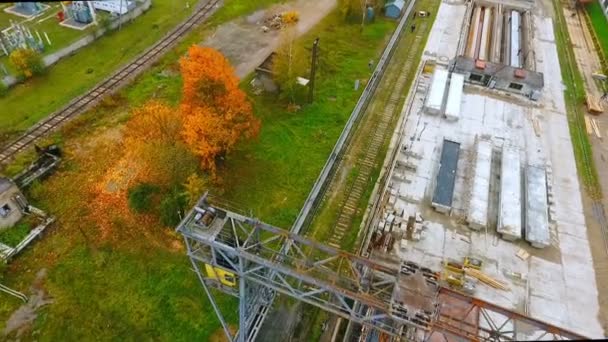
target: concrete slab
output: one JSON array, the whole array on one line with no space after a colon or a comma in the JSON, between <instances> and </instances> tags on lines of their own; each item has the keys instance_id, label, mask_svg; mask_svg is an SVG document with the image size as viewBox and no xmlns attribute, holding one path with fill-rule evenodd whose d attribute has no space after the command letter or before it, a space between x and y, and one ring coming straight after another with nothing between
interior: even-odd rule
<instances>
[{"instance_id":1,"label":"concrete slab","mask_svg":"<svg viewBox=\"0 0 608 342\"><path fill-rule=\"evenodd\" d=\"M459 260L471 255L480 257L484 263L482 271L508 284L509 291L501 291L478 283L475 296L575 331L592 338L604 337L598 319L599 307L598 293L587 234L575 162L566 115L561 74L555 71L559 64L551 18L534 11L532 17L534 30L532 41L536 70L543 73L546 82L539 102L532 102L465 84L462 100L461 116L458 122L449 122L440 117L422 114L425 92L412 93L412 102L404 104L408 110L401 143L422 156L417 162L417 170L405 172L405 177L414 180L415 185L406 184L401 188L405 195L419 196L425 194L418 203L408 203L397 200L395 206L401 206L409 212L421 212L426 221L425 237L420 241L407 241L407 248L400 251L400 256L420 263L437 271L442 271L442 261L451 258ZM496 233L496 222L498 218L498 189L500 182L500 158L493 156L488 213L488 228L478 232L467 229L464 225L469 201L466 189L470 187L475 164L472 159L476 138L482 136L490 140L496 149L507 144L513 144L521 150L521 165L541 163L547 166L549 201L549 210L556 222L551 224L551 244L542 250L536 250L523 240L516 243L501 240ZM427 175L436 173L442 139L451 139L460 143L462 153L459 157L452 216L447 217L431 211L429 189L434 181ZM462 25L465 9L464 4L441 3L423 58L439 61L437 68L442 67L445 57L455 58L460 32L456 29ZM424 89L430 85L430 74L418 79L419 84L411 89ZM524 261L515 255L522 248L532 256ZM518 331L518 338L536 336L536 331ZM514 278L513 272L520 273L527 281Z\"/></svg>"}]
</instances>

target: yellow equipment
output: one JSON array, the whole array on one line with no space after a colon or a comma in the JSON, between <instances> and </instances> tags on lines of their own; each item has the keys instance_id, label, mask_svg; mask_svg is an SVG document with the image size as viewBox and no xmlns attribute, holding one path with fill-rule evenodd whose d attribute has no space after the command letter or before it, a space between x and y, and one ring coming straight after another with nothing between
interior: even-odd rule
<instances>
[{"instance_id":1,"label":"yellow equipment","mask_svg":"<svg viewBox=\"0 0 608 342\"><path fill-rule=\"evenodd\" d=\"M236 279L235 274L224 270L218 267L214 267L208 264L205 264L205 269L208 277L214 279L218 281L223 285L232 287L236 287Z\"/></svg>"},{"instance_id":2,"label":"yellow equipment","mask_svg":"<svg viewBox=\"0 0 608 342\"><path fill-rule=\"evenodd\" d=\"M480 270L481 270L482 265L482 261L479 259L472 257L465 257L464 260L464 268L471 268L479 271Z\"/></svg>"}]
</instances>

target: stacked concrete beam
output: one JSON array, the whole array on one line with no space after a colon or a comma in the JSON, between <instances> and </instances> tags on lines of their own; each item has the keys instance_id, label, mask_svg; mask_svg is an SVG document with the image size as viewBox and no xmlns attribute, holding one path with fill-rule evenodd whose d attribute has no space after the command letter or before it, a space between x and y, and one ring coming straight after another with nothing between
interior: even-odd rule
<instances>
[{"instance_id":1,"label":"stacked concrete beam","mask_svg":"<svg viewBox=\"0 0 608 342\"><path fill-rule=\"evenodd\" d=\"M478 6L475 6L471 19L471 23L470 25L466 51L466 56L470 58L475 58L477 48L477 44L478 38L481 33L481 20L482 8Z\"/></svg>"},{"instance_id":2,"label":"stacked concrete beam","mask_svg":"<svg viewBox=\"0 0 608 342\"><path fill-rule=\"evenodd\" d=\"M503 5L498 3L495 13L494 18L492 39L492 44L490 56L490 60L494 63L501 63L502 48L502 44L503 34L502 34L504 23L504 18Z\"/></svg>"},{"instance_id":3,"label":"stacked concrete beam","mask_svg":"<svg viewBox=\"0 0 608 342\"><path fill-rule=\"evenodd\" d=\"M490 141L486 140L478 140L476 144L474 171L467 218L468 223L470 228L474 230L479 230L487 228L488 220L488 209L491 171L492 145Z\"/></svg>"},{"instance_id":4,"label":"stacked concrete beam","mask_svg":"<svg viewBox=\"0 0 608 342\"><path fill-rule=\"evenodd\" d=\"M522 235L521 182L520 152L518 147L508 145L504 147L502 154L501 166L500 195L499 211L497 231L506 240L512 241L520 239Z\"/></svg>"},{"instance_id":5,"label":"stacked concrete beam","mask_svg":"<svg viewBox=\"0 0 608 342\"><path fill-rule=\"evenodd\" d=\"M526 200L525 221L525 239L534 247L539 248L543 248L550 245L550 234L548 218L547 187L547 181L545 168L540 166L534 166L530 165L526 168L525 187Z\"/></svg>"},{"instance_id":6,"label":"stacked concrete beam","mask_svg":"<svg viewBox=\"0 0 608 342\"><path fill-rule=\"evenodd\" d=\"M445 115L448 120L455 121L459 120L460 116L463 93L464 81L465 77L463 74L453 73L450 82L447 101L446 106Z\"/></svg>"},{"instance_id":7,"label":"stacked concrete beam","mask_svg":"<svg viewBox=\"0 0 608 342\"><path fill-rule=\"evenodd\" d=\"M490 6L484 8L484 16L483 14L484 20L482 26L480 41L479 51L478 55L478 59L483 60L488 60L490 47L490 41L492 29L493 21L493 10Z\"/></svg>"},{"instance_id":8,"label":"stacked concrete beam","mask_svg":"<svg viewBox=\"0 0 608 342\"><path fill-rule=\"evenodd\" d=\"M521 37L521 16L518 11L512 10L511 13L511 18L510 27L511 31L510 42L510 64L512 67L519 68L521 67L522 52Z\"/></svg>"},{"instance_id":9,"label":"stacked concrete beam","mask_svg":"<svg viewBox=\"0 0 608 342\"><path fill-rule=\"evenodd\" d=\"M436 67L433 75L430 88L425 103L425 109L427 113L432 114L440 114L442 111L446 88L448 80L448 71L445 69Z\"/></svg>"}]
</instances>

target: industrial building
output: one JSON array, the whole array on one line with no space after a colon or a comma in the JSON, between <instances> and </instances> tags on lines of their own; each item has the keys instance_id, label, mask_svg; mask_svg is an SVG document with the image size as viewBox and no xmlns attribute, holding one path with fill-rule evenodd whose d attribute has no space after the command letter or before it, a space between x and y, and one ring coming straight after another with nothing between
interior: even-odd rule
<instances>
[{"instance_id":1,"label":"industrial building","mask_svg":"<svg viewBox=\"0 0 608 342\"><path fill-rule=\"evenodd\" d=\"M451 69L455 72L464 74L467 82L505 92L516 93L537 101L544 86L544 79L543 74L536 71L535 51L532 46L531 6L529 2L521 1L514 1L505 3L492 1L473 1L468 4L464 15L465 23L459 38L459 44L456 56L453 60Z\"/></svg>"},{"instance_id":2,"label":"industrial building","mask_svg":"<svg viewBox=\"0 0 608 342\"><path fill-rule=\"evenodd\" d=\"M0 230L12 227L23 217L23 210L27 205L25 201L25 198L16 185L10 180L6 178L0 177Z\"/></svg>"},{"instance_id":3,"label":"industrial building","mask_svg":"<svg viewBox=\"0 0 608 342\"><path fill-rule=\"evenodd\" d=\"M384 161L388 174L370 205L369 218L365 228L369 230L367 252L381 260L407 260L442 274L442 279L458 290L543 320L563 326L591 337L601 338L605 335L598 319L599 308L598 292L581 199L581 188L576 177L576 168L565 108L561 75L554 70L559 64L552 22L546 4L529 1L502 1L442 2L426 46L423 60L391 144L395 148ZM513 324L510 328L514 340L539 339L535 334ZM394 237L394 245L379 237L388 235ZM507 318L499 315L501 323Z\"/></svg>"},{"instance_id":4,"label":"industrial building","mask_svg":"<svg viewBox=\"0 0 608 342\"><path fill-rule=\"evenodd\" d=\"M432 201L432 206L438 211L444 213L449 213L451 209L459 154L460 144L449 140L444 140L443 143L439 168L436 179L435 189Z\"/></svg>"}]
</instances>

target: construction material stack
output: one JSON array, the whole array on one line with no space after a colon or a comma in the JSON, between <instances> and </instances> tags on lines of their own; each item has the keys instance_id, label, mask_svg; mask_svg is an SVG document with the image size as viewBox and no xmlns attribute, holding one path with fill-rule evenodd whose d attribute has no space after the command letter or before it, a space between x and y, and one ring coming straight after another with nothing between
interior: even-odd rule
<instances>
[{"instance_id":1,"label":"construction material stack","mask_svg":"<svg viewBox=\"0 0 608 342\"><path fill-rule=\"evenodd\" d=\"M519 148L509 145L504 147L502 154L501 169L499 214L498 221L497 232L501 234L503 239L511 241L520 239L522 235L521 190L521 181L520 158Z\"/></svg>"},{"instance_id":2,"label":"construction material stack","mask_svg":"<svg viewBox=\"0 0 608 342\"><path fill-rule=\"evenodd\" d=\"M545 167L540 166L528 165L525 177L526 181L525 186L526 201L525 222L525 238L533 247L542 248L549 246L550 242L550 234L548 220L547 187Z\"/></svg>"},{"instance_id":3,"label":"construction material stack","mask_svg":"<svg viewBox=\"0 0 608 342\"><path fill-rule=\"evenodd\" d=\"M448 80L448 70L440 68L435 68L430 89L426 99L425 105L425 109L427 113L432 114L440 114L442 111L446 88Z\"/></svg>"},{"instance_id":4,"label":"construction material stack","mask_svg":"<svg viewBox=\"0 0 608 342\"><path fill-rule=\"evenodd\" d=\"M474 230L479 230L487 228L488 220L488 209L491 169L492 145L490 141L486 140L477 140L476 144L474 172L470 196L470 200L467 219L470 228Z\"/></svg>"},{"instance_id":5,"label":"construction material stack","mask_svg":"<svg viewBox=\"0 0 608 342\"><path fill-rule=\"evenodd\" d=\"M453 121L457 121L460 117L462 97L463 97L463 92L464 82L465 78L463 74L456 73L452 73L449 88L448 97L446 105L445 115L447 119Z\"/></svg>"}]
</instances>

